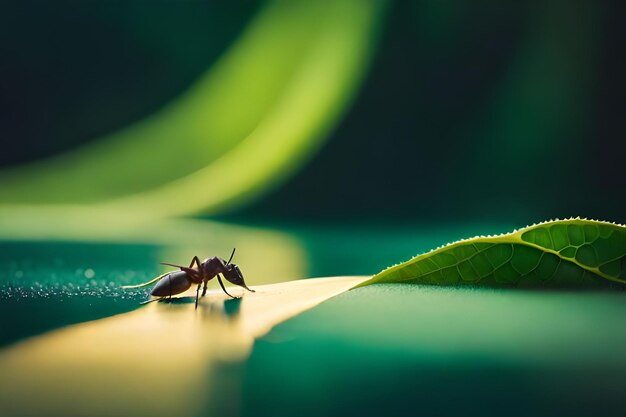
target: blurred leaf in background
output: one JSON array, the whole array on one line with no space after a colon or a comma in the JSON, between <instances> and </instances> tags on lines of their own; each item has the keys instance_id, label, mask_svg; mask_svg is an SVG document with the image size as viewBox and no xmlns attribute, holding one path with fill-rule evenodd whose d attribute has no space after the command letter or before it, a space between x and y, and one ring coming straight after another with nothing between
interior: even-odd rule
<instances>
[{"instance_id":1,"label":"blurred leaf in background","mask_svg":"<svg viewBox=\"0 0 626 417\"><path fill-rule=\"evenodd\" d=\"M118 132L51 159L11 169L0 176L1 201L9 205L36 204L76 205L98 203L118 209L117 215L130 211L160 215L223 211L223 207L251 199L284 178L302 164L319 146L350 101L367 67L382 11L382 2L333 1L270 2L247 26L243 34L232 44L224 55L182 95L154 114Z\"/></svg>"}]
</instances>

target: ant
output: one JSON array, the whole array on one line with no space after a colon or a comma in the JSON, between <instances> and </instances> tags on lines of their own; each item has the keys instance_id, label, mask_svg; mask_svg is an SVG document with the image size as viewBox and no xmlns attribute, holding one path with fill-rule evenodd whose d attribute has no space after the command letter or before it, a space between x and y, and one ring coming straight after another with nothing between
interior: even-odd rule
<instances>
[{"instance_id":1,"label":"ant","mask_svg":"<svg viewBox=\"0 0 626 417\"><path fill-rule=\"evenodd\" d=\"M189 289L192 284L197 284L195 307L197 310L200 288L203 285L202 297L206 294L208 281L216 277L223 291L232 298L237 298L227 292L221 279L220 274L227 280L252 292L256 292L247 287L239 267L231 262L235 253L234 248L229 259L226 263L222 258L216 256L211 258L207 258L201 263L198 257L194 256L189 267L163 262L160 264L180 268L180 271L171 272L163 275L152 290L151 295L157 297L166 297L181 293Z\"/></svg>"}]
</instances>

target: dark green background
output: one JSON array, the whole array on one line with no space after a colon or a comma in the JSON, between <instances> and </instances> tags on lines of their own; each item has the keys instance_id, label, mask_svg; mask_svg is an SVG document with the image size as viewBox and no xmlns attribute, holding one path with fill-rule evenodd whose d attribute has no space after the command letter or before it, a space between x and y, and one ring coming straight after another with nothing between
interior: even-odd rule
<instances>
[{"instance_id":1,"label":"dark green background","mask_svg":"<svg viewBox=\"0 0 626 417\"><path fill-rule=\"evenodd\" d=\"M431 222L504 220L525 223L548 218L576 215L625 222L626 178L623 174L625 70L622 49L624 7L621 2L531 2L483 0L476 2L427 0L420 2L392 2L370 73L355 102L322 151L292 179L261 200L230 215L236 220L261 221L272 219L313 222ZM39 159L73 147L147 116L183 91L225 51L259 8L257 2L162 1L90 2L8 1L0 5L0 118L0 167Z\"/></svg>"}]
</instances>

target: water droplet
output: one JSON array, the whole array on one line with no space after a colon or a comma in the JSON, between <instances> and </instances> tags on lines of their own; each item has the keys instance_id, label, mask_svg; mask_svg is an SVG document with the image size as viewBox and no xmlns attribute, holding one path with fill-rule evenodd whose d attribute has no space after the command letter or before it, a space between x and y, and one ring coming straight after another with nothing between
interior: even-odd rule
<instances>
[{"instance_id":1,"label":"water droplet","mask_svg":"<svg viewBox=\"0 0 626 417\"><path fill-rule=\"evenodd\" d=\"M84 271L84 276L89 279L93 278L95 275L95 271L93 269L89 268Z\"/></svg>"}]
</instances>

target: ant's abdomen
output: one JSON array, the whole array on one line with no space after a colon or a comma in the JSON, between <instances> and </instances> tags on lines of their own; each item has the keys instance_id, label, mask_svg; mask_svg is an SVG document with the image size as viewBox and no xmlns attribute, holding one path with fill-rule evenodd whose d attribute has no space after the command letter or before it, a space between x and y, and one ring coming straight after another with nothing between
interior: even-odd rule
<instances>
[{"instance_id":1,"label":"ant's abdomen","mask_svg":"<svg viewBox=\"0 0 626 417\"><path fill-rule=\"evenodd\" d=\"M164 276L154 287L151 292L151 296L164 297L179 294L185 291L191 287L192 282L185 271L176 271Z\"/></svg>"}]
</instances>

